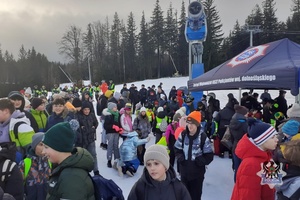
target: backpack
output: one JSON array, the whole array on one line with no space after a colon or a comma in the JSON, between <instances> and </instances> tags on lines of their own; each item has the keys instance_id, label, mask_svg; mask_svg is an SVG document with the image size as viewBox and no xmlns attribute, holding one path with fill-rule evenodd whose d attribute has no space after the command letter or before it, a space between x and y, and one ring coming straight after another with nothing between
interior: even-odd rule
<instances>
[{"instance_id":1,"label":"backpack","mask_svg":"<svg viewBox=\"0 0 300 200\"><path fill-rule=\"evenodd\" d=\"M95 194L94 192L95 198L97 200L125 200L121 189L113 180L104 178L104 177L100 175L96 175L96 176L91 177L94 187Z\"/></svg>"},{"instance_id":2,"label":"backpack","mask_svg":"<svg viewBox=\"0 0 300 200\"><path fill-rule=\"evenodd\" d=\"M165 118L163 118L159 126L160 131L165 132L167 128L168 124Z\"/></svg>"},{"instance_id":3,"label":"backpack","mask_svg":"<svg viewBox=\"0 0 300 200\"><path fill-rule=\"evenodd\" d=\"M0 175L1 174L0 186L3 188L5 188L5 184L7 180L7 178L11 176L11 173L13 169L16 165L16 163L8 159L7 159L0 165L2 165L0 169L1 169Z\"/></svg>"},{"instance_id":4,"label":"backpack","mask_svg":"<svg viewBox=\"0 0 300 200\"><path fill-rule=\"evenodd\" d=\"M201 135L200 148L203 154L203 149L207 136L205 132L202 132ZM184 147L184 141L186 134L187 133L182 132L182 150Z\"/></svg>"}]
</instances>

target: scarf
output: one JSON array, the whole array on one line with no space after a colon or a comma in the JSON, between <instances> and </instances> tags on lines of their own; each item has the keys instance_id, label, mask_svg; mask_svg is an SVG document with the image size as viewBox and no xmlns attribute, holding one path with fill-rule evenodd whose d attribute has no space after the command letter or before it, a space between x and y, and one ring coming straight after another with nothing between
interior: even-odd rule
<instances>
[{"instance_id":1,"label":"scarf","mask_svg":"<svg viewBox=\"0 0 300 200\"><path fill-rule=\"evenodd\" d=\"M116 122L119 122L119 112L117 111L115 111L108 109L108 112L112 114L114 118L115 123Z\"/></svg>"}]
</instances>

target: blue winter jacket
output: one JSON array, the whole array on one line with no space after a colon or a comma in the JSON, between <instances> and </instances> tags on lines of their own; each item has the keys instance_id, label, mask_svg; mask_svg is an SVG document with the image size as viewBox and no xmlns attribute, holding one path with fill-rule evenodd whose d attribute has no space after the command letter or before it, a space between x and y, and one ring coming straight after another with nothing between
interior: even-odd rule
<instances>
[{"instance_id":1,"label":"blue winter jacket","mask_svg":"<svg viewBox=\"0 0 300 200\"><path fill-rule=\"evenodd\" d=\"M139 139L138 137L138 133L135 131L134 131L127 134L127 137L120 147L119 149L120 153L121 160L124 162L125 161L130 161L136 159L137 159L137 146L147 143L147 139Z\"/></svg>"}]
</instances>

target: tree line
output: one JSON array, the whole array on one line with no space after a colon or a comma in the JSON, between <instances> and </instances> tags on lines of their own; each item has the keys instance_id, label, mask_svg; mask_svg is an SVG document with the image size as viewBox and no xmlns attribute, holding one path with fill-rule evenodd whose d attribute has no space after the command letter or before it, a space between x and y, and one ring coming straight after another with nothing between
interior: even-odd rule
<instances>
[{"instance_id":1,"label":"tree line","mask_svg":"<svg viewBox=\"0 0 300 200\"><path fill-rule=\"evenodd\" d=\"M111 24L107 16L103 21L90 22L84 29L75 25L67 27L58 44L58 51L68 60L67 64L48 61L47 56L37 52L34 48L26 50L22 44L16 59L10 52L0 50L0 82L1 92L0 96L7 95L6 90L17 89L24 86L43 85L50 89L56 83L69 82L61 69L68 74L72 81L77 81L89 79L89 73L92 77L92 82L111 79L118 83L171 76L177 72L184 76L188 75L188 44L185 39L186 6L183 0L180 11L174 9L171 2L166 12L161 9L160 1L156 0L151 18L147 22L144 11L138 25L132 12L130 12L126 20L120 19L116 11ZM287 38L300 44L300 0L291 0L291 12L286 21L281 23L276 16L275 0L265 0L259 5L255 5L245 22L236 21L232 31L225 38L222 28L222 20L219 15L214 0L205 0L203 4L207 18L207 37L204 43L203 63L207 71L235 56L248 47L250 34L245 29L246 25L260 25L261 32L254 34L253 41L254 46L283 38Z\"/></svg>"}]
</instances>

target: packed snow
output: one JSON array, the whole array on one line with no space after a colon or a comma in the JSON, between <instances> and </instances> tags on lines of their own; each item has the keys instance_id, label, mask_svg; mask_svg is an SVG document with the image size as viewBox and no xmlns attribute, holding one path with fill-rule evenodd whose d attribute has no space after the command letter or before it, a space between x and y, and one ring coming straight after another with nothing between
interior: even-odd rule
<instances>
[{"instance_id":1,"label":"packed snow","mask_svg":"<svg viewBox=\"0 0 300 200\"><path fill-rule=\"evenodd\" d=\"M220 158L217 156L215 156L211 164L207 166L203 188L202 200L215 200L217 199L226 200L230 199L234 183L233 180L233 171L231 167L232 162L225 153L225 158ZM100 174L106 178L114 180L119 186L123 191L124 196L126 199L134 183L141 177L144 166L139 166L137 173L132 177L128 177L126 174L122 177L118 176L118 173L115 169L107 167L106 150L100 149L101 137L102 126L100 123L97 130L97 136L96 147ZM143 83L146 87L154 85L157 86L162 82L163 84L162 88L168 96L170 90L172 86L176 86L176 88L187 85L188 77L177 77L175 78L165 78L149 80L140 81L127 83L128 88L133 83L139 90ZM228 101L227 94L232 93L238 99L239 94L238 90L222 90L218 91L204 91L204 95L209 92L213 92L216 94L216 98L220 100L221 109L223 108ZM295 102L295 97L291 95L289 91L286 94L286 98L289 105ZM279 94L278 90L270 90L269 92L274 100ZM151 139L149 143L147 143L146 148L154 143L155 139L153 135L151 135ZM115 90L119 92L123 86L123 84L119 84L121 85L116 85ZM260 90L253 90L257 93L260 94L264 91ZM119 144L121 145L122 139L120 138ZM250 90L242 90L242 92L248 91ZM135 118L134 114L132 118Z\"/></svg>"}]
</instances>

